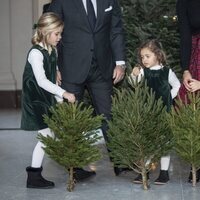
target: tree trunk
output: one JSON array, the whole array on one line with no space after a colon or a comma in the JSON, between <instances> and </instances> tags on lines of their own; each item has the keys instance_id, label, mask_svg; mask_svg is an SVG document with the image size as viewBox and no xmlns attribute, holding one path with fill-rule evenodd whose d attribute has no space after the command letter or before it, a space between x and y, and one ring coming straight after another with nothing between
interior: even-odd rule
<instances>
[{"instance_id":1,"label":"tree trunk","mask_svg":"<svg viewBox=\"0 0 200 200\"><path fill-rule=\"evenodd\" d=\"M70 192L72 192L74 189L75 185L75 181L73 175L73 167L70 167L69 171L68 169L69 174L69 178L67 186L67 190Z\"/></svg>"},{"instance_id":2,"label":"tree trunk","mask_svg":"<svg viewBox=\"0 0 200 200\"><path fill-rule=\"evenodd\" d=\"M147 172L145 167L143 170L142 168L142 176L143 184L143 188L144 190L148 190L149 189L149 185L147 177Z\"/></svg>"},{"instance_id":3,"label":"tree trunk","mask_svg":"<svg viewBox=\"0 0 200 200\"><path fill-rule=\"evenodd\" d=\"M197 171L195 166L193 164L192 166L192 186L195 187L196 185L196 175Z\"/></svg>"}]
</instances>

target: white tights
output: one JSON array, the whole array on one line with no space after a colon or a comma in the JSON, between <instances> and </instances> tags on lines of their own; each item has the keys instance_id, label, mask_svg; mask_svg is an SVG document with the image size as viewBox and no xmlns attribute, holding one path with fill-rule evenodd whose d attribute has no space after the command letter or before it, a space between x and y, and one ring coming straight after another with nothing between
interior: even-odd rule
<instances>
[{"instance_id":1,"label":"white tights","mask_svg":"<svg viewBox=\"0 0 200 200\"><path fill-rule=\"evenodd\" d=\"M41 142L39 140L35 147L33 151L32 158L32 160L31 167L36 168L40 168L42 166L42 162L44 157L44 152L43 147L45 147L45 145ZM44 136L46 137L48 135L52 137L54 137L54 135L52 131L48 128L44 128L46 129L39 130L38 133L40 133Z\"/></svg>"},{"instance_id":2,"label":"white tights","mask_svg":"<svg viewBox=\"0 0 200 200\"><path fill-rule=\"evenodd\" d=\"M163 170L168 170L169 169L170 161L170 155L166 155L168 156L162 156L160 160L160 169ZM147 166L149 164L151 160L148 160L146 163Z\"/></svg>"},{"instance_id":3,"label":"white tights","mask_svg":"<svg viewBox=\"0 0 200 200\"><path fill-rule=\"evenodd\" d=\"M168 170L169 169L170 161L170 155L166 155L168 156L162 156L160 161L161 169L162 170Z\"/></svg>"}]
</instances>

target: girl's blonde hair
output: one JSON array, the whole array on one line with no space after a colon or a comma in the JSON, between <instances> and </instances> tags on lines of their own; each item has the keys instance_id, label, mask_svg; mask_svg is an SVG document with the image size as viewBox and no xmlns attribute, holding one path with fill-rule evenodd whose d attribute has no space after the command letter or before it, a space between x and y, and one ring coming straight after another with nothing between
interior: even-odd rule
<instances>
[{"instance_id":1,"label":"girl's blonde hair","mask_svg":"<svg viewBox=\"0 0 200 200\"><path fill-rule=\"evenodd\" d=\"M32 44L34 44L34 45L39 43L42 42L44 46L49 47L48 40L48 38L52 32L56 29L61 27L62 28L64 27L64 23L63 22L58 15L52 12L46 12L48 13L44 13L39 19L37 24L35 24L35 28L36 28L35 32L32 38Z\"/></svg>"},{"instance_id":2,"label":"girl's blonde hair","mask_svg":"<svg viewBox=\"0 0 200 200\"><path fill-rule=\"evenodd\" d=\"M162 48L162 47L161 43L156 40L157 39L151 39L153 40L149 40L140 45L140 47L138 49L138 60L141 65L142 65L141 52L142 49L146 48L153 52L157 58L157 59L160 65L161 64L166 64L166 55Z\"/></svg>"}]
</instances>

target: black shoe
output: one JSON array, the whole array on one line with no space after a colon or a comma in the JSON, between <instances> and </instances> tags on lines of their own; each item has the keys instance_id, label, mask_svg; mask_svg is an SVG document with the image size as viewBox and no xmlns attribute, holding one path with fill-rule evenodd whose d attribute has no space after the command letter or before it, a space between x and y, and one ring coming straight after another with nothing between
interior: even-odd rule
<instances>
[{"instance_id":1,"label":"black shoe","mask_svg":"<svg viewBox=\"0 0 200 200\"><path fill-rule=\"evenodd\" d=\"M128 168L124 168L114 167L114 172L116 176L118 176L123 172L127 171L131 171L132 170Z\"/></svg>"},{"instance_id":2,"label":"black shoe","mask_svg":"<svg viewBox=\"0 0 200 200\"><path fill-rule=\"evenodd\" d=\"M143 182L142 178L142 174L140 174L134 179L133 183L138 184L142 184ZM149 172L147 172L147 180L149 180Z\"/></svg>"},{"instance_id":3,"label":"black shoe","mask_svg":"<svg viewBox=\"0 0 200 200\"><path fill-rule=\"evenodd\" d=\"M196 173L196 182L199 182L200 178L200 169L198 169ZM190 183L192 183L192 172L191 170L189 174L188 181Z\"/></svg>"},{"instance_id":4,"label":"black shoe","mask_svg":"<svg viewBox=\"0 0 200 200\"><path fill-rule=\"evenodd\" d=\"M81 181L85 179L89 178L97 174L96 173L95 171L87 171L81 168L75 168L74 171L74 179L77 181Z\"/></svg>"},{"instance_id":5,"label":"black shoe","mask_svg":"<svg viewBox=\"0 0 200 200\"><path fill-rule=\"evenodd\" d=\"M166 184L169 180L169 177L168 170L160 170L160 172L159 176L154 182L154 184L158 185L162 185Z\"/></svg>"},{"instance_id":6,"label":"black shoe","mask_svg":"<svg viewBox=\"0 0 200 200\"><path fill-rule=\"evenodd\" d=\"M42 170L42 166L41 168L37 168L27 167L26 170L28 175L26 187L29 188L47 189L53 188L55 186L54 183L43 178L41 174Z\"/></svg>"}]
</instances>

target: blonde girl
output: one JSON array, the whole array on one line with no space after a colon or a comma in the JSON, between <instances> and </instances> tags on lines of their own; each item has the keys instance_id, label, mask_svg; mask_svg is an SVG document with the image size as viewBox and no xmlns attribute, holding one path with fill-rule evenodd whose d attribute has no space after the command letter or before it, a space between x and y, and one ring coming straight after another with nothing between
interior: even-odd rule
<instances>
[{"instance_id":1,"label":"blonde girl","mask_svg":"<svg viewBox=\"0 0 200 200\"><path fill-rule=\"evenodd\" d=\"M32 38L32 42L33 46L28 53L23 75L22 98L22 109L21 128L24 130L38 131L38 132L45 136L49 135L49 136L53 137L53 134L44 122L43 117L44 114L48 114L50 106L54 105L56 101L61 101L65 99L72 103L75 102L75 98L74 94L69 93L57 85L56 80L57 58L56 46L60 40L62 31L64 26L62 21L56 14L52 13L45 13L40 17L38 22L35 26L36 30L34 35ZM41 174L42 170L42 163L44 155L43 145L39 140L33 151L32 158L31 166L27 167L26 170L28 175L27 180L27 188L54 188L54 183L43 178Z\"/></svg>"}]
</instances>

